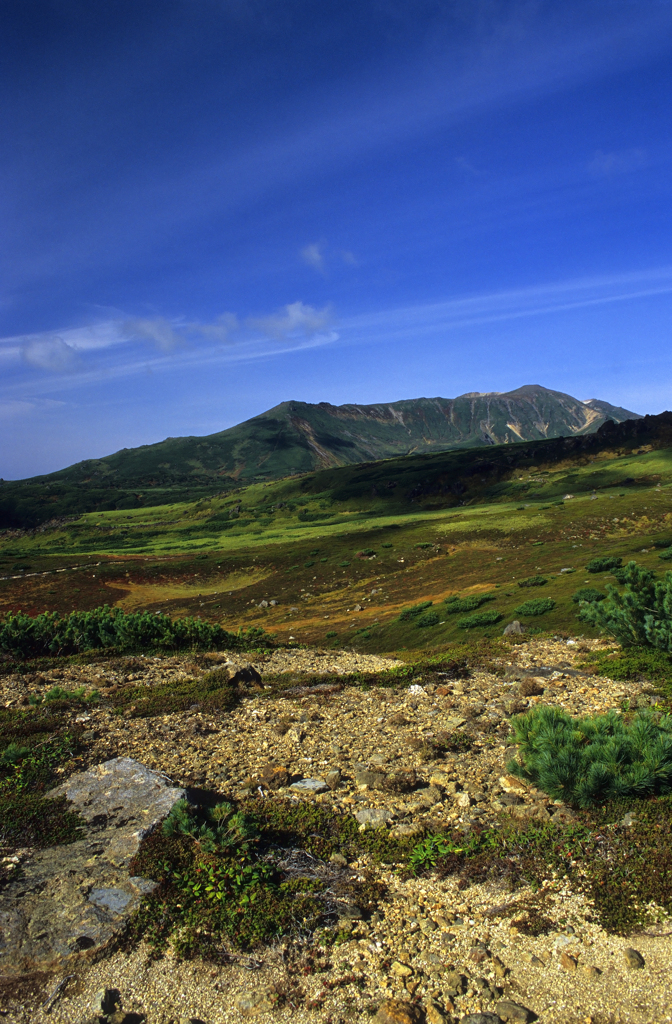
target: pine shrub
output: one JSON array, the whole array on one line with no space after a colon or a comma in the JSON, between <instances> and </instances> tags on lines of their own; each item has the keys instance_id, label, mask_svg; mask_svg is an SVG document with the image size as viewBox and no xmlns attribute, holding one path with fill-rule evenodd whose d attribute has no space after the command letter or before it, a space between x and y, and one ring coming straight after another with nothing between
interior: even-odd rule
<instances>
[{"instance_id":1,"label":"pine shrub","mask_svg":"<svg viewBox=\"0 0 672 1024\"><path fill-rule=\"evenodd\" d=\"M651 647L672 653L672 572L668 571L662 580L658 579L655 573L642 567L632 560L624 569L623 580L626 589L621 593L612 585L607 585L607 598L603 601L582 606L579 613L581 619L611 634L624 646L638 646Z\"/></svg>"},{"instance_id":2,"label":"pine shrub","mask_svg":"<svg viewBox=\"0 0 672 1024\"><path fill-rule=\"evenodd\" d=\"M605 594L595 588L587 587L583 587L574 592L572 596L572 601L575 603L588 602L598 602L604 600L606 596Z\"/></svg>"},{"instance_id":3,"label":"pine shrub","mask_svg":"<svg viewBox=\"0 0 672 1024\"><path fill-rule=\"evenodd\" d=\"M547 598L536 598L523 603L514 610L516 614L524 616L533 616L542 615L556 607L556 603L553 599Z\"/></svg>"},{"instance_id":4,"label":"pine shrub","mask_svg":"<svg viewBox=\"0 0 672 1024\"><path fill-rule=\"evenodd\" d=\"M417 620L417 626L423 628L434 626L439 623L440 619L438 614L434 611L429 611L422 615Z\"/></svg>"},{"instance_id":5,"label":"pine shrub","mask_svg":"<svg viewBox=\"0 0 672 1024\"><path fill-rule=\"evenodd\" d=\"M582 808L610 799L672 793L672 716L666 715L657 720L651 712L640 712L629 724L616 712L575 719L557 707L542 706L512 719L514 742L519 745L519 757L506 766L511 773L533 784L551 797Z\"/></svg>"},{"instance_id":6,"label":"pine shrub","mask_svg":"<svg viewBox=\"0 0 672 1024\"><path fill-rule=\"evenodd\" d=\"M484 604L495 599L495 595L490 593L485 594L478 594L472 595L462 598L456 595L450 596L444 600L447 614L460 613L476 610Z\"/></svg>"},{"instance_id":7,"label":"pine shrub","mask_svg":"<svg viewBox=\"0 0 672 1024\"><path fill-rule=\"evenodd\" d=\"M398 621L409 621L419 616L428 608L432 606L433 602L431 601L427 601L402 609L398 617Z\"/></svg>"},{"instance_id":8,"label":"pine shrub","mask_svg":"<svg viewBox=\"0 0 672 1024\"><path fill-rule=\"evenodd\" d=\"M620 568L622 564L622 558L615 556L604 556L592 559L586 566L586 571L593 573L599 573Z\"/></svg>"},{"instance_id":9,"label":"pine shrub","mask_svg":"<svg viewBox=\"0 0 672 1024\"><path fill-rule=\"evenodd\" d=\"M664 550L658 555L659 559L666 561L672 560L672 547L670 547Z\"/></svg>"},{"instance_id":10,"label":"pine shrub","mask_svg":"<svg viewBox=\"0 0 672 1024\"><path fill-rule=\"evenodd\" d=\"M149 649L170 650L203 649L232 649L245 650L272 646L273 640L264 630L257 627L235 633L228 632L219 625L206 622L199 618L189 617L172 620L167 616L145 612L126 613L121 609L106 606L90 611L82 612L76 611L62 617L57 612L48 612L32 617L22 612L6 615L0 622L0 650L21 658L76 654L87 650L111 648L121 651Z\"/></svg>"},{"instance_id":11,"label":"pine shrub","mask_svg":"<svg viewBox=\"0 0 672 1024\"><path fill-rule=\"evenodd\" d=\"M541 586L545 585L548 581L547 578L540 575L535 575L526 579L518 581L518 586L523 588Z\"/></svg>"},{"instance_id":12,"label":"pine shrub","mask_svg":"<svg viewBox=\"0 0 672 1024\"><path fill-rule=\"evenodd\" d=\"M469 617L462 619L458 621L458 626L463 629L470 629L492 625L500 621L503 617L501 613L493 609L488 611L481 612Z\"/></svg>"}]
</instances>

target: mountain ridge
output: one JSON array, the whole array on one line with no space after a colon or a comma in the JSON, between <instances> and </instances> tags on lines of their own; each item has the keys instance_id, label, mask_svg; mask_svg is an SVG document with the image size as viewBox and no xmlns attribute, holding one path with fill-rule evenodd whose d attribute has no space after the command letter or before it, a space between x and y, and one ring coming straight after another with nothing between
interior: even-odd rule
<instances>
[{"instance_id":1,"label":"mountain ridge","mask_svg":"<svg viewBox=\"0 0 672 1024\"><path fill-rule=\"evenodd\" d=\"M609 419L617 423L640 418L638 414L595 398L583 403L569 395L537 385L526 385L509 392L469 393L453 399L423 398L365 405L350 403L337 406L324 402L313 404L291 399L228 429L208 435L167 438L160 442L119 451L99 459L88 459L47 475L0 485L0 527L35 525L55 516L81 511L120 509L187 500L256 483L318 470L428 452L592 434Z\"/></svg>"}]
</instances>

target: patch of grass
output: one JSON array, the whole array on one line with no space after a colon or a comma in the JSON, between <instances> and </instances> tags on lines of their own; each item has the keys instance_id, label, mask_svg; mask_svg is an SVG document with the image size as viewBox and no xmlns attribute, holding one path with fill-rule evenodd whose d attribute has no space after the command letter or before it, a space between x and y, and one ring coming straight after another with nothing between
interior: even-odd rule
<instances>
[{"instance_id":1,"label":"patch of grass","mask_svg":"<svg viewBox=\"0 0 672 1024\"><path fill-rule=\"evenodd\" d=\"M631 680L656 683L665 695L672 696L672 655L658 649L630 647L617 651L594 651L584 657L579 667L592 669L595 673L617 680Z\"/></svg>"},{"instance_id":2,"label":"patch of grass","mask_svg":"<svg viewBox=\"0 0 672 1024\"><path fill-rule=\"evenodd\" d=\"M312 857L326 862L331 853L340 852L349 860L366 852L376 860L405 863L413 841L394 840L385 829L361 831L353 816L317 806L270 799L250 802L236 808L226 803L211 808L177 805L162 827L145 838L130 867L132 873L157 880L159 887L145 899L130 926L129 941L147 940L158 952L171 945L179 955L219 959L227 945L248 950L283 935L305 935L335 921L341 907L355 904L364 917L375 909L384 887L359 873L347 873L323 863L318 874Z\"/></svg>"},{"instance_id":3,"label":"patch of grass","mask_svg":"<svg viewBox=\"0 0 672 1024\"><path fill-rule=\"evenodd\" d=\"M197 679L179 680L150 687L143 686L125 687L107 697L113 705L133 718L147 717L182 712L194 707L199 709L226 712L234 707L239 697L223 669L215 669Z\"/></svg>"},{"instance_id":4,"label":"patch of grass","mask_svg":"<svg viewBox=\"0 0 672 1024\"><path fill-rule=\"evenodd\" d=\"M556 605L555 600L548 598L538 598L527 601L515 608L514 612L519 615L526 616L536 616L544 614L554 609Z\"/></svg>"},{"instance_id":5,"label":"patch of grass","mask_svg":"<svg viewBox=\"0 0 672 1024\"><path fill-rule=\"evenodd\" d=\"M527 907L522 920L546 929L545 916L546 904L541 887L544 881L556 877L567 878L570 885L585 894L591 903L598 923L612 933L626 935L669 916L672 911L672 796L645 799L616 800L578 814L574 822L561 824L532 822L522 825L502 814L500 829L475 829L467 835L457 832L428 836L419 843L411 855L410 864L416 874L433 872L442 877L457 875L460 889L474 882L497 881L513 889L522 884L531 885L540 890L539 903ZM621 823L626 812L631 812L632 824L624 827Z\"/></svg>"}]
</instances>

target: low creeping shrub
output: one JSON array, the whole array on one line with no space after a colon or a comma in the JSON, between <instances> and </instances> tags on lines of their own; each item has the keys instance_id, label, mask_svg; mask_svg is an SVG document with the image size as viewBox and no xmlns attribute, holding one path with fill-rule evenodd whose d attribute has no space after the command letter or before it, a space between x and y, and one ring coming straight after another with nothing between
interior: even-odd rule
<instances>
[{"instance_id":1,"label":"low creeping shrub","mask_svg":"<svg viewBox=\"0 0 672 1024\"><path fill-rule=\"evenodd\" d=\"M622 558L615 556L605 556L592 559L585 567L589 573L599 573L620 568L622 564Z\"/></svg>"},{"instance_id":2,"label":"low creeping shrub","mask_svg":"<svg viewBox=\"0 0 672 1024\"><path fill-rule=\"evenodd\" d=\"M587 587L583 587L574 592L572 599L573 603L590 602L588 603L603 601L607 595L595 588Z\"/></svg>"},{"instance_id":3,"label":"low creeping shrub","mask_svg":"<svg viewBox=\"0 0 672 1024\"><path fill-rule=\"evenodd\" d=\"M433 611L429 611L420 616L416 621L416 625L421 628L431 627L438 624L440 622L440 618L437 612Z\"/></svg>"},{"instance_id":4,"label":"low creeping shrub","mask_svg":"<svg viewBox=\"0 0 672 1024\"><path fill-rule=\"evenodd\" d=\"M540 575L535 575L526 579L518 581L518 587L524 588L542 586L548 582L547 578Z\"/></svg>"},{"instance_id":5,"label":"low creeping shrub","mask_svg":"<svg viewBox=\"0 0 672 1024\"><path fill-rule=\"evenodd\" d=\"M495 595L491 593L472 595L462 598L456 595L449 597L444 600L447 614L460 613L476 610L484 604L495 599Z\"/></svg>"},{"instance_id":6,"label":"low creeping shrub","mask_svg":"<svg viewBox=\"0 0 672 1024\"><path fill-rule=\"evenodd\" d=\"M670 547L658 554L659 559L666 561L672 560L672 547Z\"/></svg>"},{"instance_id":7,"label":"low creeping shrub","mask_svg":"<svg viewBox=\"0 0 672 1024\"><path fill-rule=\"evenodd\" d=\"M420 616L426 609L432 606L433 602L431 601L427 601L402 609L398 617L398 621L409 621Z\"/></svg>"},{"instance_id":8,"label":"low creeping shrub","mask_svg":"<svg viewBox=\"0 0 672 1024\"><path fill-rule=\"evenodd\" d=\"M657 720L651 712L639 713L629 724L616 712L575 719L556 707L542 706L511 720L515 741L519 746L519 755L506 766L511 773L535 785L553 798L584 808L605 800L652 794L666 794L672 791L672 717L666 715Z\"/></svg>"},{"instance_id":9,"label":"low creeping shrub","mask_svg":"<svg viewBox=\"0 0 672 1024\"><path fill-rule=\"evenodd\" d=\"M544 614L554 609L556 605L555 600L548 598L532 599L522 604L514 609L515 613L524 616L536 616Z\"/></svg>"},{"instance_id":10,"label":"low creeping shrub","mask_svg":"<svg viewBox=\"0 0 672 1024\"><path fill-rule=\"evenodd\" d=\"M491 610L482 612L472 616L459 620L457 624L461 629L469 629L492 625L500 621L503 617L501 613L495 610Z\"/></svg>"},{"instance_id":11,"label":"low creeping shrub","mask_svg":"<svg viewBox=\"0 0 672 1024\"><path fill-rule=\"evenodd\" d=\"M46 612L33 617L21 612L7 614L0 622L0 650L22 658L77 654L86 650L112 648L121 651L148 649L171 650L200 649L218 649L247 650L272 647L274 642L263 629L256 627L232 633L198 618L188 617L172 620L168 616L143 612L125 612L121 609L106 606L87 612L73 612L62 617L56 612Z\"/></svg>"}]
</instances>

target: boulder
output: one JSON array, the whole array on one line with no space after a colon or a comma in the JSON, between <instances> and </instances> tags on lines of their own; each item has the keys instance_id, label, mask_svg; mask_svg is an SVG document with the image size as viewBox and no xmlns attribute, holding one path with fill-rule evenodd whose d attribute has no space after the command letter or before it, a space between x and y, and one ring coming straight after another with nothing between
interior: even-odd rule
<instances>
[{"instance_id":1,"label":"boulder","mask_svg":"<svg viewBox=\"0 0 672 1024\"><path fill-rule=\"evenodd\" d=\"M50 797L65 796L84 821L84 837L74 843L36 851L22 863L21 876L11 880L0 896L0 974L5 975L52 969L83 956L94 956L120 934L143 896L155 888L155 881L131 875L128 867L144 836L169 813L174 804L185 797L185 790L174 786L165 777L130 758L116 758L77 774L49 793Z\"/></svg>"}]
</instances>

